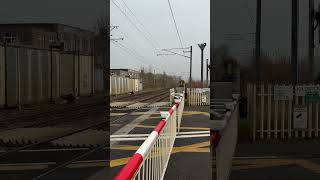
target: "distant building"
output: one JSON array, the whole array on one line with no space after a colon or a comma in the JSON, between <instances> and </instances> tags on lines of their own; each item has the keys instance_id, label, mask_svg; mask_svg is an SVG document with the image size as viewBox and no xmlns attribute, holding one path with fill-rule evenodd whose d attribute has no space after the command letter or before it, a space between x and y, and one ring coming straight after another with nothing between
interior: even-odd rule
<instances>
[{"instance_id":1,"label":"distant building","mask_svg":"<svg viewBox=\"0 0 320 180\"><path fill-rule=\"evenodd\" d=\"M25 45L32 46L38 48L44 48L49 49L51 43L55 43L62 44L64 51L78 51L81 53L92 53L93 49L94 41L94 32L76 27L71 26L57 23L19 23L17 24L0 24L0 42L4 41L8 43Z\"/></svg>"},{"instance_id":2,"label":"distant building","mask_svg":"<svg viewBox=\"0 0 320 180\"><path fill-rule=\"evenodd\" d=\"M123 77L129 77L135 79L140 79L140 72L138 71L133 70L129 69L110 69L110 71L111 75L115 75Z\"/></svg>"}]
</instances>

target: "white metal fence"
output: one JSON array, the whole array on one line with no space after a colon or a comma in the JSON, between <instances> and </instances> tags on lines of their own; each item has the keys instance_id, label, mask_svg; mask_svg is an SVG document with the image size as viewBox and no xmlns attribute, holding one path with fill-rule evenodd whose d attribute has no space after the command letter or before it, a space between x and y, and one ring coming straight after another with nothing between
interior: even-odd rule
<instances>
[{"instance_id":1,"label":"white metal fence","mask_svg":"<svg viewBox=\"0 0 320 180\"><path fill-rule=\"evenodd\" d=\"M209 106L210 104L210 88L187 88L188 100L189 107L190 106Z\"/></svg>"},{"instance_id":2,"label":"white metal fence","mask_svg":"<svg viewBox=\"0 0 320 180\"><path fill-rule=\"evenodd\" d=\"M178 129L177 125L180 118L180 121L182 113L178 113L179 110L183 111L184 96L180 96L176 99L176 103L171 107L169 111L165 112L161 112L162 119L159 123L154 130L144 142L122 170L115 178L117 180L129 180L133 179L144 180L162 180L164 177L174 143Z\"/></svg>"},{"instance_id":3,"label":"white metal fence","mask_svg":"<svg viewBox=\"0 0 320 180\"><path fill-rule=\"evenodd\" d=\"M293 91L281 93L281 87L285 88L285 86L274 85L269 84L265 85L247 84L248 104L248 116L250 123L250 128L253 141L257 138L263 139L265 138L269 139L274 138L276 139L280 137L281 139L288 138L297 138L302 137L315 138L319 138L319 102L306 102L305 95L299 89L306 87L311 87L320 89L320 85L307 85L291 86ZM276 100L279 98L286 98L282 100ZM276 91L274 90L275 86L278 87ZM288 90L290 86L286 86ZM288 97L285 97L286 93ZM295 116L297 112L298 116ZM297 118L300 116L300 119Z\"/></svg>"},{"instance_id":4,"label":"white metal fence","mask_svg":"<svg viewBox=\"0 0 320 180\"><path fill-rule=\"evenodd\" d=\"M177 111L177 132L180 132L180 127L183 113L184 107L184 103L185 99L184 96L184 92L180 94L177 94L175 103L178 104L178 107L176 111Z\"/></svg>"},{"instance_id":5,"label":"white metal fence","mask_svg":"<svg viewBox=\"0 0 320 180\"><path fill-rule=\"evenodd\" d=\"M233 102L225 102L228 103L227 110L222 119L218 120L213 120L214 124L219 126L214 126L211 134L213 147L214 157L215 158L213 162L215 170L214 179L221 180L228 180L231 172L232 165L232 161L236 147L238 136L238 131L239 109L238 104L236 100Z\"/></svg>"}]
</instances>

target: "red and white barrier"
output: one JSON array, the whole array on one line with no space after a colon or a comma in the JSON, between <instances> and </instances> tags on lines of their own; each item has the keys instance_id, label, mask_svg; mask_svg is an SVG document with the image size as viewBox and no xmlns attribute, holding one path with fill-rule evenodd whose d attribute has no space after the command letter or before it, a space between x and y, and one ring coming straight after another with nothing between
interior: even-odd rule
<instances>
[{"instance_id":1,"label":"red and white barrier","mask_svg":"<svg viewBox=\"0 0 320 180\"><path fill-rule=\"evenodd\" d=\"M169 160L176 136L177 132L177 126L180 126L181 117L179 115L178 111L182 111L184 106L184 99L183 95L178 95L175 100L175 104L166 112L161 112L161 119L157 126L140 147L129 161L115 178L115 180L127 180L136 179L148 180L150 179L157 180L163 179L166 169ZM182 112L180 113L182 116Z\"/></svg>"},{"instance_id":2,"label":"red and white barrier","mask_svg":"<svg viewBox=\"0 0 320 180\"><path fill-rule=\"evenodd\" d=\"M227 112L223 116L223 120L210 120L213 121L220 121L214 124L222 127L211 129L211 142L213 146L213 149L215 161L214 160L216 171L214 179L221 180L228 180L231 172L232 166L232 160L234 155L238 137L238 131L239 111L238 98L235 98L233 103L226 104Z\"/></svg>"}]
</instances>

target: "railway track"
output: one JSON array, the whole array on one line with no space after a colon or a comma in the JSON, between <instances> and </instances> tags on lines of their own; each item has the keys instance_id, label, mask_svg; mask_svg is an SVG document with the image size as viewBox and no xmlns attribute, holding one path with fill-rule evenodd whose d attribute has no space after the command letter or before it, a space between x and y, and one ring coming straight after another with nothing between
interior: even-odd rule
<instances>
[{"instance_id":1,"label":"railway track","mask_svg":"<svg viewBox=\"0 0 320 180\"><path fill-rule=\"evenodd\" d=\"M133 98L137 98L142 97L148 95L155 94L153 93L157 93L162 90L152 90L154 91L149 91L141 92L133 94L128 94L117 96L112 96L110 100L113 102L118 101L129 100Z\"/></svg>"},{"instance_id":2,"label":"railway track","mask_svg":"<svg viewBox=\"0 0 320 180\"><path fill-rule=\"evenodd\" d=\"M86 131L94 129L106 129L107 123L112 123L120 120L129 116L133 113L138 111L142 108L132 109L133 110L128 109L127 113L118 117L111 122L108 119L104 118L97 119L96 122L90 122L91 124L86 126L77 128L50 138L40 140L36 143L25 145L18 147L11 148L0 154L0 160L2 163L6 162L10 162L10 159L14 157L19 157L19 153L26 150L35 150L40 149L44 147L52 147L51 143L56 140L68 137ZM29 124L25 124L20 127L39 127L52 126L74 121L79 122L79 118L84 118L90 114L94 115L97 111L97 105L92 104L92 106L85 105L87 109L85 112L82 108L82 106L77 106L78 110L83 112L77 115L76 114L76 108L72 108L75 112L59 117L54 117L49 120L45 119L48 115L41 113L40 117L44 117L44 119ZM43 178L64 168L68 165L76 161L81 159L85 159L94 154L98 152L108 151L109 144L107 143L99 147L90 147L86 150L71 157L69 156L64 157L58 160L56 164L49 167L46 171L39 174L33 178L34 180ZM169 98L169 94L167 90L165 91L161 91L157 94L149 95L136 99L135 101L145 102L149 104ZM25 120L29 120L34 119L36 115L23 118ZM103 112L103 110L99 108L98 112ZM106 131L106 136L111 133ZM48 156L48 160L53 158ZM47 157L42 157L44 161ZM53 112L50 112L49 115L53 114ZM105 106L101 106L101 108L105 108ZM60 115L64 115L61 111ZM11 128L17 128L16 126Z\"/></svg>"},{"instance_id":3,"label":"railway track","mask_svg":"<svg viewBox=\"0 0 320 180\"><path fill-rule=\"evenodd\" d=\"M136 99L131 99L123 106L117 107L120 108L125 108L136 103L147 103L147 105L145 106L152 104L152 102L158 102L160 100L169 99L169 90L167 89L159 91L155 94L152 94L139 97L134 98ZM115 107L110 107L113 108Z\"/></svg>"},{"instance_id":4,"label":"railway track","mask_svg":"<svg viewBox=\"0 0 320 180\"><path fill-rule=\"evenodd\" d=\"M105 103L103 104L86 104L77 106L70 108L69 108L65 111L61 111L45 112L26 116L14 118L6 119L1 121L1 125L0 130L3 131L11 130L19 128L41 127L58 125L58 124L72 121L77 120L85 119L85 118L95 114L96 113L104 113L106 107Z\"/></svg>"}]
</instances>

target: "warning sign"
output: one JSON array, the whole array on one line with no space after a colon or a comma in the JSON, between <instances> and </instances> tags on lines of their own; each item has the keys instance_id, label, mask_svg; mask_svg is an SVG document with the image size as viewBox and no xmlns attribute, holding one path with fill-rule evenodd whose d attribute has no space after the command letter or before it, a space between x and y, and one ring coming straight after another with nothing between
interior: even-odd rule
<instances>
[{"instance_id":1,"label":"warning sign","mask_svg":"<svg viewBox=\"0 0 320 180\"><path fill-rule=\"evenodd\" d=\"M293 116L293 127L296 129L306 129L307 127L307 107L305 106L296 106L294 107Z\"/></svg>"},{"instance_id":2,"label":"warning sign","mask_svg":"<svg viewBox=\"0 0 320 180\"><path fill-rule=\"evenodd\" d=\"M206 96L203 96L202 99L202 103L206 103L207 101L207 100Z\"/></svg>"},{"instance_id":3,"label":"warning sign","mask_svg":"<svg viewBox=\"0 0 320 180\"><path fill-rule=\"evenodd\" d=\"M274 100L293 100L293 86L277 85L275 85L274 88Z\"/></svg>"}]
</instances>

